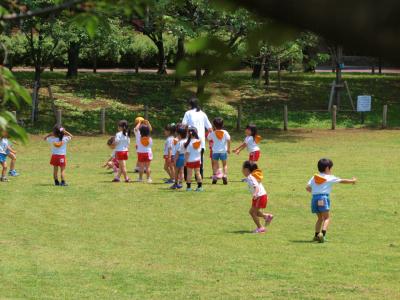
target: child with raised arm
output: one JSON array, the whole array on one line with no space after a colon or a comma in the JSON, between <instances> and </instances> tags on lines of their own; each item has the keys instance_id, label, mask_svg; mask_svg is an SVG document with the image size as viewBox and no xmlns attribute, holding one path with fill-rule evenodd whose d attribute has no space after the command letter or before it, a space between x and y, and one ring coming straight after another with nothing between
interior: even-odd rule
<instances>
[{"instance_id":1,"label":"child with raised arm","mask_svg":"<svg viewBox=\"0 0 400 300\"><path fill-rule=\"evenodd\" d=\"M137 153L139 165L139 175L138 182L143 182L143 175L145 171L147 178L147 183L152 183L150 165L153 158L152 150L152 146L153 142L150 136L151 132L151 128L150 124L147 120L143 120L138 123L135 128L134 131L136 137Z\"/></svg>"},{"instance_id":2,"label":"child with raised arm","mask_svg":"<svg viewBox=\"0 0 400 300\"><path fill-rule=\"evenodd\" d=\"M166 172L169 178L165 180L165 183L170 184L175 182L175 169L173 161L174 161L174 156L173 152L175 135L176 127L177 126L173 123L174 124L168 124L164 129L164 134L166 138L164 145L164 151L163 155L164 159L164 169Z\"/></svg>"},{"instance_id":3,"label":"child with raised arm","mask_svg":"<svg viewBox=\"0 0 400 300\"><path fill-rule=\"evenodd\" d=\"M261 154L259 144L261 140L261 138L257 133L257 129L256 125L251 124L246 127L245 132L246 137L245 138L244 142L237 148L233 150L238 156L244 148L247 148L249 155L249 161L253 162L257 162L259 159Z\"/></svg>"},{"instance_id":4,"label":"child with raised arm","mask_svg":"<svg viewBox=\"0 0 400 300\"><path fill-rule=\"evenodd\" d=\"M258 167L256 163L249 161L245 161L243 165L242 171L244 176L246 177L245 181L247 182L249 189L252 195L252 205L249 211L249 213L257 227L252 233L266 233L266 227L269 226L273 219L273 215L271 214L262 212L261 210L266 208L268 200L268 196L266 191L262 183L263 176L262 172ZM265 226L261 225L260 218L265 221Z\"/></svg>"},{"instance_id":5,"label":"child with raised arm","mask_svg":"<svg viewBox=\"0 0 400 300\"><path fill-rule=\"evenodd\" d=\"M312 194L311 207L311 212L317 215L317 220L315 226L315 234L313 240L322 243L326 241L326 234L330 221L330 195L333 184L337 183L348 184L355 184L357 180L356 178L348 179L341 179L333 175L332 172L333 162L329 159L323 158L318 161L318 169L319 173L315 174L309 181L307 185L306 190Z\"/></svg>"},{"instance_id":6,"label":"child with raised arm","mask_svg":"<svg viewBox=\"0 0 400 300\"><path fill-rule=\"evenodd\" d=\"M218 173L220 169L219 162L220 161L222 162L222 166L223 174L222 179L224 185L228 184L227 173L228 168L227 163L228 155L230 152L231 138L228 132L223 129L224 123L223 119L218 117L213 120L214 131L213 131L206 137L212 144L212 161L213 171L212 184L216 184L218 180Z\"/></svg>"},{"instance_id":7,"label":"child with raised arm","mask_svg":"<svg viewBox=\"0 0 400 300\"><path fill-rule=\"evenodd\" d=\"M66 130L62 127L57 125L53 128L53 132L44 137L44 141L45 139L50 145L51 143L51 148L52 154L50 163L53 167L53 174L54 182L55 186L67 186L65 178L65 171L67 163L66 156L67 149L67 145L73 136ZM58 174L60 169L61 181L60 183L59 179Z\"/></svg>"}]
</instances>

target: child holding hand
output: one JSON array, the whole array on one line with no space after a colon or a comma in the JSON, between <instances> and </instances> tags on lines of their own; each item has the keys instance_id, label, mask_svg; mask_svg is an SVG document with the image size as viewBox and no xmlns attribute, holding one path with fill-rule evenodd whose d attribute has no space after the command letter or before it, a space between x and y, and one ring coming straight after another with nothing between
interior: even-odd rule
<instances>
[{"instance_id":1,"label":"child holding hand","mask_svg":"<svg viewBox=\"0 0 400 300\"><path fill-rule=\"evenodd\" d=\"M330 221L330 195L333 184L337 183L348 184L355 184L358 180L354 177L351 179L342 179L332 175L333 162L329 159L323 158L318 161L318 169L319 173L315 174L309 181L306 188L307 191L312 194L311 205L311 212L317 215L317 220L315 226L315 234L313 240L322 243L326 242L326 234Z\"/></svg>"}]
</instances>

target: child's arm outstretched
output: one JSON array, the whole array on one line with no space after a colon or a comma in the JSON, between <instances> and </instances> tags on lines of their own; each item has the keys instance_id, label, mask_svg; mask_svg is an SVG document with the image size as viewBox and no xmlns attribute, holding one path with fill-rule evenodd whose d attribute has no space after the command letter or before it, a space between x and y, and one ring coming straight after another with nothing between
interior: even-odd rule
<instances>
[{"instance_id":1,"label":"child's arm outstretched","mask_svg":"<svg viewBox=\"0 0 400 300\"><path fill-rule=\"evenodd\" d=\"M64 134L65 135L71 138L73 137L73 135L65 129L63 130Z\"/></svg>"},{"instance_id":2,"label":"child's arm outstretched","mask_svg":"<svg viewBox=\"0 0 400 300\"><path fill-rule=\"evenodd\" d=\"M310 193L312 192L312 189L310 185L307 185L306 187L306 191Z\"/></svg>"},{"instance_id":3,"label":"child's arm outstretched","mask_svg":"<svg viewBox=\"0 0 400 300\"><path fill-rule=\"evenodd\" d=\"M351 179L341 179L339 182L339 183L344 184L356 184L357 180L358 179L354 177Z\"/></svg>"},{"instance_id":4,"label":"child's arm outstretched","mask_svg":"<svg viewBox=\"0 0 400 300\"><path fill-rule=\"evenodd\" d=\"M246 143L242 143L240 146L233 150L234 153L239 154L240 154L240 153L247 145Z\"/></svg>"},{"instance_id":5,"label":"child's arm outstretched","mask_svg":"<svg viewBox=\"0 0 400 300\"><path fill-rule=\"evenodd\" d=\"M47 140L49 137L54 136L53 133L51 133L47 134L44 138L44 140Z\"/></svg>"}]
</instances>

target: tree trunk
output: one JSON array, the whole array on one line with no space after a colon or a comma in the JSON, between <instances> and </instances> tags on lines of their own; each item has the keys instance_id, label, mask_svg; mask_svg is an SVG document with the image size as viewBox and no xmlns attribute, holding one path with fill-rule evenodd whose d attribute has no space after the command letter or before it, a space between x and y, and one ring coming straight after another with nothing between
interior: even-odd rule
<instances>
[{"instance_id":1,"label":"tree trunk","mask_svg":"<svg viewBox=\"0 0 400 300\"><path fill-rule=\"evenodd\" d=\"M197 81L197 93L196 91L197 96L200 96L204 94L205 89L209 75L210 75L210 70L206 68L202 76L199 77L201 77L200 80Z\"/></svg>"},{"instance_id":2,"label":"tree trunk","mask_svg":"<svg viewBox=\"0 0 400 300\"><path fill-rule=\"evenodd\" d=\"M258 79L260 78L261 70L261 65L258 61L253 65L252 78L254 79Z\"/></svg>"},{"instance_id":3,"label":"tree trunk","mask_svg":"<svg viewBox=\"0 0 400 300\"><path fill-rule=\"evenodd\" d=\"M71 43L68 50L68 65L67 78L76 78L78 75L78 71L79 53L80 47L78 43Z\"/></svg>"},{"instance_id":4,"label":"tree trunk","mask_svg":"<svg viewBox=\"0 0 400 300\"><path fill-rule=\"evenodd\" d=\"M40 65L38 63L36 66L35 64L35 69L34 80L35 84L34 85L34 89L33 93L34 97L33 102L34 100L33 107L33 121L36 122L38 121L39 113L39 92L41 84L41 74L42 70Z\"/></svg>"},{"instance_id":5,"label":"tree trunk","mask_svg":"<svg viewBox=\"0 0 400 300\"><path fill-rule=\"evenodd\" d=\"M93 56L93 73L97 73L97 53L94 53Z\"/></svg>"},{"instance_id":6,"label":"tree trunk","mask_svg":"<svg viewBox=\"0 0 400 300\"><path fill-rule=\"evenodd\" d=\"M161 39L156 42L156 46L158 50L158 69L157 74L167 74L166 67L166 60L164 47L163 40Z\"/></svg>"},{"instance_id":7,"label":"tree trunk","mask_svg":"<svg viewBox=\"0 0 400 300\"><path fill-rule=\"evenodd\" d=\"M337 52L336 71L336 78L335 85L336 83L335 92L335 103L338 109L339 109L341 100L341 86L343 82L342 81L342 71L341 66L343 63L343 47L341 46L337 46Z\"/></svg>"},{"instance_id":8,"label":"tree trunk","mask_svg":"<svg viewBox=\"0 0 400 300\"><path fill-rule=\"evenodd\" d=\"M270 84L270 67L268 62L265 67L265 86L268 88Z\"/></svg>"},{"instance_id":9,"label":"tree trunk","mask_svg":"<svg viewBox=\"0 0 400 300\"><path fill-rule=\"evenodd\" d=\"M175 65L176 66L175 69L179 63L184 57L185 54L184 43L185 38L182 35L178 37L177 47L177 51ZM175 87L179 87L181 84L181 78L177 73L175 70Z\"/></svg>"},{"instance_id":10,"label":"tree trunk","mask_svg":"<svg viewBox=\"0 0 400 300\"><path fill-rule=\"evenodd\" d=\"M382 64L382 59L380 56L378 59L378 71L379 75L382 75L382 68L383 62Z\"/></svg>"},{"instance_id":11,"label":"tree trunk","mask_svg":"<svg viewBox=\"0 0 400 300\"><path fill-rule=\"evenodd\" d=\"M277 61L278 67L277 73L278 81L278 88L281 89L281 61L279 57L278 59L278 63Z\"/></svg>"}]
</instances>

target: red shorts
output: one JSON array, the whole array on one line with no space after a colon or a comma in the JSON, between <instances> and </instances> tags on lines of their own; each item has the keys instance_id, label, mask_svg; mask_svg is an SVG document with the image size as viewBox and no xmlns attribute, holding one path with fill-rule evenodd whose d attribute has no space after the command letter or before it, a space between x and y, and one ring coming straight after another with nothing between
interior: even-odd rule
<instances>
[{"instance_id":1,"label":"red shorts","mask_svg":"<svg viewBox=\"0 0 400 300\"><path fill-rule=\"evenodd\" d=\"M266 208L268 200L268 196L266 195L264 195L257 198L253 198L252 201L252 207L259 208Z\"/></svg>"},{"instance_id":2,"label":"red shorts","mask_svg":"<svg viewBox=\"0 0 400 300\"><path fill-rule=\"evenodd\" d=\"M53 154L51 158L50 164L53 166L61 167L65 167L66 165L66 159L65 155L59 155Z\"/></svg>"},{"instance_id":3,"label":"red shorts","mask_svg":"<svg viewBox=\"0 0 400 300\"><path fill-rule=\"evenodd\" d=\"M150 153L137 153L138 157L138 161L141 162L151 162L152 158L152 154Z\"/></svg>"},{"instance_id":4,"label":"red shorts","mask_svg":"<svg viewBox=\"0 0 400 300\"><path fill-rule=\"evenodd\" d=\"M260 152L259 150L257 151L251 152L249 155L249 160L251 161L255 161L255 162L259 160L260 156Z\"/></svg>"},{"instance_id":5,"label":"red shorts","mask_svg":"<svg viewBox=\"0 0 400 300\"><path fill-rule=\"evenodd\" d=\"M115 154L116 159L119 161L128 160L128 151L117 151Z\"/></svg>"},{"instance_id":6,"label":"red shorts","mask_svg":"<svg viewBox=\"0 0 400 300\"><path fill-rule=\"evenodd\" d=\"M164 155L164 159L167 163L169 159L169 155ZM174 160L174 156L172 154L171 159L172 162Z\"/></svg>"},{"instance_id":7,"label":"red shorts","mask_svg":"<svg viewBox=\"0 0 400 300\"><path fill-rule=\"evenodd\" d=\"M188 162L186 163L186 167L192 169L196 169L201 167L201 161L197 161L193 162Z\"/></svg>"}]
</instances>

